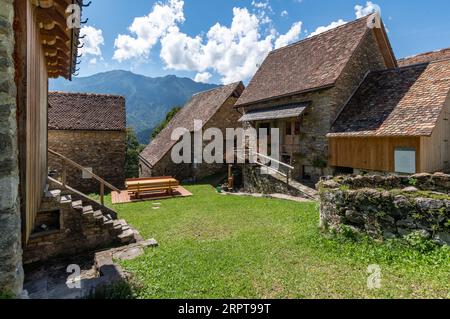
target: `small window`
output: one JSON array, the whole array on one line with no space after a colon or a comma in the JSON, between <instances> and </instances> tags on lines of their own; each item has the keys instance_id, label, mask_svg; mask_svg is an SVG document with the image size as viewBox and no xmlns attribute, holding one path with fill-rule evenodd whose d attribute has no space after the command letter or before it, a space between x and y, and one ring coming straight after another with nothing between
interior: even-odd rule
<instances>
[{"instance_id":1,"label":"small window","mask_svg":"<svg viewBox=\"0 0 450 319\"><path fill-rule=\"evenodd\" d=\"M295 121L295 130L294 134L298 136L299 134L300 136L300 121Z\"/></svg>"},{"instance_id":2,"label":"small window","mask_svg":"<svg viewBox=\"0 0 450 319\"><path fill-rule=\"evenodd\" d=\"M286 122L286 135L292 135L292 124L289 120L289 122Z\"/></svg>"},{"instance_id":3,"label":"small window","mask_svg":"<svg viewBox=\"0 0 450 319\"><path fill-rule=\"evenodd\" d=\"M82 179L92 179L92 174L89 174L89 173L83 170L82 173ZM85 169L89 171L90 173L94 172L93 171L92 167L86 167Z\"/></svg>"},{"instance_id":4,"label":"small window","mask_svg":"<svg viewBox=\"0 0 450 319\"><path fill-rule=\"evenodd\" d=\"M395 151L395 173L415 174L416 172L416 150L411 148L396 148Z\"/></svg>"}]
</instances>

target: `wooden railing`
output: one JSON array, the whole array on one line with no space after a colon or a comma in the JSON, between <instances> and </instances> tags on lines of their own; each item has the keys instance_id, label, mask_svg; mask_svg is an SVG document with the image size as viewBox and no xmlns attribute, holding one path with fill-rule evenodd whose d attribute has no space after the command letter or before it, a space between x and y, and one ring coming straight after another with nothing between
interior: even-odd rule
<instances>
[{"instance_id":1,"label":"wooden railing","mask_svg":"<svg viewBox=\"0 0 450 319\"><path fill-rule=\"evenodd\" d=\"M99 182L100 186L100 201L103 206L104 204L104 198L105 186L109 188L109 189L113 191L120 192L120 190L92 172L79 164L59 153L50 149L48 149L49 154L51 154L57 157L61 160L62 173L61 180L63 187L69 186L71 185L67 185L67 169L69 165L87 174Z\"/></svg>"},{"instance_id":2,"label":"wooden railing","mask_svg":"<svg viewBox=\"0 0 450 319\"><path fill-rule=\"evenodd\" d=\"M243 160L247 161L247 160L261 167L278 174L286 178L286 182L288 185L292 176L292 172L295 168L292 166L275 159L263 154L256 152L249 148L243 149L235 149L235 153L239 158L239 154L243 154ZM284 169L284 172L279 169L277 170L270 166L265 164L257 160L260 158L266 159L269 162L276 163ZM250 161L251 157L254 160Z\"/></svg>"}]
</instances>

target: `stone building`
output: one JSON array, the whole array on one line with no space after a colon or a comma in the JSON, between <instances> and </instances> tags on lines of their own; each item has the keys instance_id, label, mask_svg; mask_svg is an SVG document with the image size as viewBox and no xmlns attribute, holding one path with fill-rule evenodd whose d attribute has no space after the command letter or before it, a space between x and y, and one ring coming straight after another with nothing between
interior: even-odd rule
<instances>
[{"instance_id":1,"label":"stone building","mask_svg":"<svg viewBox=\"0 0 450 319\"><path fill-rule=\"evenodd\" d=\"M295 169L293 177L298 180L317 179L321 176L333 173L334 169L328 162L329 151L327 135L330 131L332 125L348 100L370 71L396 67L397 64L382 23L380 28L369 28L366 17L271 52L261 66L236 104L236 108L245 114L239 121L248 123L256 128L280 128L280 153L282 161L292 165Z\"/></svg>"},{"instance_id":2,"label":"stone building","mask_svg":"<svg viewBox=\"0 0 450 319\"><path fill-rule=\"evenodd\" d=\"M66 252L73 254L82 252L86 249L96 249L136 240L134 234L124 221L117 221L116 213L73 189L69 189L57 181L53 181L49 178L47 161L48 147L47 141L48 79L62 77L70 80L76 70L79 41L79 28L68 27L66 10L73 1L61 0L46 1L32 0L0 0L0 219L0 297L17 297L22 294L24 277L23 262L40 260ZM83 6L83 0L77 2Z\"/></svg>"},{"instance_id":3,"label":"stone building","mask_svg":"<svg viewBox=\"0 0 450 319\"><path fill-rule=\"evenodd\" d=\"M238 119L240 115L234 108L235 103L244 90L244 86L242 82L238 82L194 95L190 101L177 114L160 133L144 150L140 155L140 161L139 165L140 177L163 176L172 176L182 180L193 178L200 178L205 177L226 169L225 164L210 164L204 163L194 164L175 164L171 157L171 150L178 141L171 139L172 132L177 128L186 128L193 136L194 128L194 121L202 121L202 127L196 129L203 132L210 128L216 128L220 129L224 137L226 136L226 129L239 127Z\"/></svg>"},{"instance_id":4,"label":"stone building","mask_svg":"<svg viewBox=\"0 0 450 319\"><path fill-rule=\"evenodd\" d=\"M87 168L121 190L124 186L125 174L126 134L126 116L125 99L119 96L94 94L50 92L48 97L49 101L48 116L48 147ZM67 177L67 184L74 188L85 193L99 193L99 183L88 175L74 168L70 168ZM61 173L61 160L49 154L49 169Z\"/></svg>"},{"instance_id":5,"label":"stone building","mask_svg":"<svg viewBox=\"0 0 450 319\"><path fill-rule=\"evenodd\" d=\"M0 150L0 294L16 296L21 293L24 275L22 265L22 249L27 243L33 230L38 209L46 186L47 168L47 88L48 78L61 76L70 79L75 69L79 29L66 29L65 9L55 4L41 7L38 1L8 0L0 0Z\"/></svg>"},{"instance_id":6,"label":"stone building","mask_svg":"<svg viewBox=\"0 0 450 319\"><path fill-rule=\"evenodd\" d=\"M431 172L448 168L449 131L448 118L449 75L448 62L434 63L429 61L448 59L449 50L442 50L397 61L392 50L384 25L377 13L271 52L261 66L235 105L244 114L240 120L255 127L280 128L280 152L283 161L294 166L293 177L300 182L315 181L324 175L365 171L400 172L404 173ZM366 137L376 135L377 139L356 139L357 135ZM403 66L422 62L425 64L398 68L398 62ZM390 130L376 130L388 126ZM410 156L417 157L414 164ZM407 165L415 167L404 170Z\"/></svg>"}]
</instances>

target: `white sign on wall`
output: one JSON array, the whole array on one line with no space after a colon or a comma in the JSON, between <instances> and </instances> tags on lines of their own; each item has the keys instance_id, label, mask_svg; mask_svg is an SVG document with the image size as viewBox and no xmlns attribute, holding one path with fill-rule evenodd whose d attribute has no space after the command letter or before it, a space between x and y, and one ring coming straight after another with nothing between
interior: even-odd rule
<instances>
[{"instance_id":1,"label":"white sign on wall","mask_svg":"<svg viewBox=\"0 0 450 319\"><path fill-rule=\"evenodd\" d=\"M400 173L415 174L416 172L416 150L414 149L402 148L397 148L399 149L395 149L395 171L396 173Z\"/></svg>"},{"instance_id":2,"label":"white sign on wall","mask_svg":"<svg viewBox=\"0 0 450 319\"><path fill-rule=\"evenodd\" d=\"M85 179L90 179L92 178L92 174L87 173L89 172L83 171L82 172L82 178ZM86 171L87 170L92 173L93 171L94 170L90 167L86 167Z\"/></svg>"}]
</instances>

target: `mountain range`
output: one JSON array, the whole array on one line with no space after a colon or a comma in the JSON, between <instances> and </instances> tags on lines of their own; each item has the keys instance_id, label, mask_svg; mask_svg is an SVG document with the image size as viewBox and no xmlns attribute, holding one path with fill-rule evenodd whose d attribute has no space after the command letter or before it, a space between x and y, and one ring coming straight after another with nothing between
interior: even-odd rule
<instances>
[{"instance_id":1,"label":"mountain range","mask_svg":"<svg viewBox=\"0 0 450 319\"><path fill-rule=\"evenodd\" d=\"M190 99L193 94L215 88L217 85L211 84L199 83L187 78L181 78L173 75L152 78L126 71L117 70L97 74L87 77L74 78L71 82L61 79L54 80L50 82L50 90L54 91L111 94L124 96L126 100L127 126L135 129L138 139L141 144L148 144L153 130L165 117L168 112L175 106L182 106Z\"/></svg>"}]
</instances>

